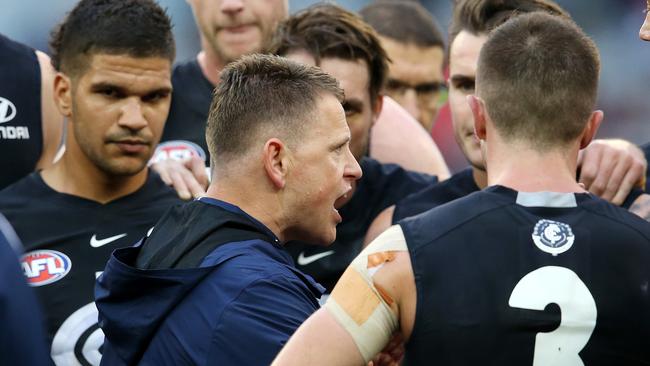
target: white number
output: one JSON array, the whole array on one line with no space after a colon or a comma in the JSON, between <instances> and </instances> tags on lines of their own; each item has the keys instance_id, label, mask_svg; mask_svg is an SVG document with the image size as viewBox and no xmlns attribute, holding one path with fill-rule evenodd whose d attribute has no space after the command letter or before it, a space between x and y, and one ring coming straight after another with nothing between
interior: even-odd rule
<instances>
[{"instance_id":1,"label":"white number","mask_svg":"<svg viewBox=\"0 0 650 366\"><path fill-rule=\"evenodd\" d=\"M569 365L584 365L578 353L585 347L596 325L597 311L595 302L588 288L573 271L563 267L551 266L545 266L529 273L518 282L510 296L509 303L511 307L534 310L543 310L550 303L556 303L561 309L561 319L559 327L550 333L538 333L536 336L533 366L556 365L560 366Z\"/></svg>"}]
</instances>

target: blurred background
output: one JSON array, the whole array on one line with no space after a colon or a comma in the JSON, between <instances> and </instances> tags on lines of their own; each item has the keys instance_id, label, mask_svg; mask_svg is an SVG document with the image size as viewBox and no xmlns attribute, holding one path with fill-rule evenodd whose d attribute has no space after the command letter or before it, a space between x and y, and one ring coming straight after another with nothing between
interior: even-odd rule
<instances>
[{"instance_id":1,"label":"blurred background","mask_svg":"<svg viewBox=\"0 0 650 366\"><path fill-rule=\"evenodd\" d=\"M599 137L621 137L640 144L650 141L650 124L646 123L650 116L650 66L650 45L638 40L638 30L644 17L645 4L644 0L556 0L560 5L571 13L575 20L596 42L601 52L602 64L599 103L598 108L605 110L605 121L600 130ZM64 17L66 12L74 6L77 0L0 0L0 33L37 49L48 51L47 44L50 30ZM177 45L177 61L193 58L200 48L198 35L189 6L182 0L157 0L172 17ZM467 165L457 148L450 131L449 120L442 118L434 128L433 135L453 171L457 171ZM451 11L451 0L420 0L422 4L434 15L444 29L448 27ZM341 0L331 1L355 12L372 0ZM313 0L289 0L291 13L317 2Z\"/></svg>"}]
</instances>

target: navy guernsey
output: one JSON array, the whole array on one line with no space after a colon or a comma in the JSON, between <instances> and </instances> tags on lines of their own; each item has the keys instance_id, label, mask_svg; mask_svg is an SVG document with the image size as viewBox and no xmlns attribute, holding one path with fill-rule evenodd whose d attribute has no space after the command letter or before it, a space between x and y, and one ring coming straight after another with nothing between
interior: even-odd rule
<instances>
[{"instance_id":1,"label":"navy guernsey","mask_svg":"<svg viewBox=\"0 0 650 366\"><path fill-rule=\"evenodd\" d=\"M501 186L494 186L400 222L411 258L417 289L417 309L414 328L406 350L405 365L527 365L538 364L633 365L650 364L650 299L648 285L650 275L650 224L625 211L589 194L520 193Z\"/></svg>"}]
</instances>

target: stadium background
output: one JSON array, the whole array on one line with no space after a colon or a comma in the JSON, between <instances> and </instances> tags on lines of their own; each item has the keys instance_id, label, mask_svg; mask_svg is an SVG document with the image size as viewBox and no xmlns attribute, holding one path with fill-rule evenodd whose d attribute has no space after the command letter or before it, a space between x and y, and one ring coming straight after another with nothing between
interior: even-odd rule
<instances>
[{"instance_id":1,"label":"stadium background","mask_svg":"<svg viewBox=\"0 0 650 366\"><path fill-rule=\"evenodd\" d=\"M650 66L650 46L638 40L638 29L644 17L645 3L641 0L556 0L560 5L570 12L576 21L596 42L601 52L602 67L599 102L598 107L605 111L605 120L598 137L622 137L639 144L650 141L650 124L646 122L650 117ZM76 2L76 0L0 0L0 32L16 40L41 50L47 50L47 42L50 30ZM177 44L177 60L185 60L193 57L200 48L198 35L189 6L182 0L157 0L172 16ZM452 170L456 171L467 165L451 136L448 118L444 118L434 127L434 136ZM451 0L422 0L423 4L435 15L443 28L447 28L451 12ZM336 2L351 10L358 10L370 1L366 0L347 0ZM289 0L292 13L318 1L312 0Z\"/></svg>"}]
</instances>

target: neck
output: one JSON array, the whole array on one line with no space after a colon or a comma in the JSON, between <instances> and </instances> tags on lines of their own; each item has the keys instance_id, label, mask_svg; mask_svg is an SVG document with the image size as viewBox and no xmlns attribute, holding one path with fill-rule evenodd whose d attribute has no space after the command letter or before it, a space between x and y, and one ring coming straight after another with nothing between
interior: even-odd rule
<instances>
[{"instance_id":1,"label":"neck","mask_svg":"<svg viewBox=\"0 0 650 366\"><path fill-rule=\"evenodd\" d=\"M260 180L256 179L245 179L235 180L222 177L212 182L208 188L205 196L224 201L237 206L245 212L260 222L273 232L282 243L286 242L286 235L283 234L283 227L281 217L278 216L280 204L279 200L271 198L259 185L251 185L246 183L246 181L253 182L259 184Z\"/></svg>"},{"instance_id":2,"label":"neck","mask_svg":"<svg viewBox=\"0 0 650 366\"><path fill-rule=\"evenodd\" d=\"M78 146L70 146L64 155L57 163L41 172L42 177L46 184L59 193L64 193L95 201L103 204L132 193L142 187L146 181L148 172L146 168L134 175L124 176L116 176L107 174L89 161L84 154L79 154Z\"/></svg>"},{"instance_id":3,"label":"neck","mask_svg":"<svg viewBox=\"0 0 650 366\"><path fill-rule=\"evenodd\" d=\"M488 186L488 180L487 173L484 169L480 169L473 166L472 167L472 173L475 184L482 190L483 189Z\"/></svg>"},{"instance_id":4,"label":"neck","mask_svg":"<svg viewBox=\"0 0 650 366\"><path fill-rule=\"evenodd\" d=\"M568 149L555 149L542 153L526 147L521 143L508 143L506 148L490 150L488 144L487 157L487 185L502 185L518 191L529 192L549 191L556 192L586 192L576 181L577 157L578 151L577 147Z\"/></svg>"},{"instance_id":5,"label":"neck","mask_svg":"<svg viewBox=\"0 0 650 366\"><path fill-rule=\"evenodd\" d=\"M211 84L215 86L219 83L219 79L220 73L227 64L223 61L222 61L213 49L207 45L207 41L202 39L202 49L197 56L197 60L202 72L204 76Z\"/></svg>"}]
</instances>

